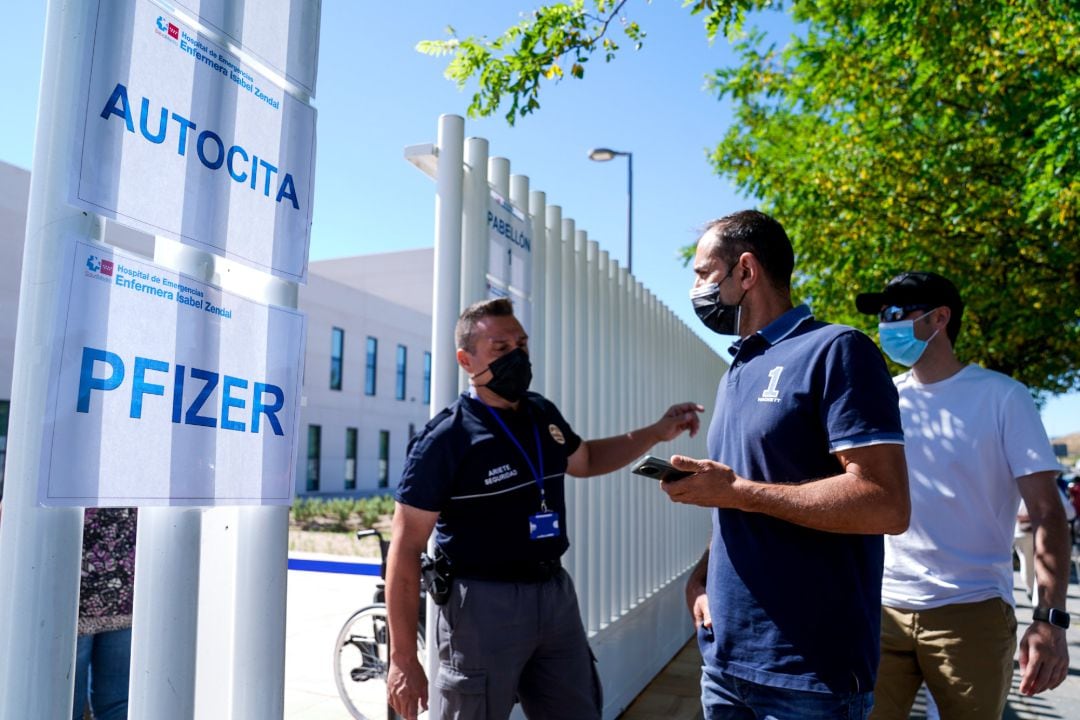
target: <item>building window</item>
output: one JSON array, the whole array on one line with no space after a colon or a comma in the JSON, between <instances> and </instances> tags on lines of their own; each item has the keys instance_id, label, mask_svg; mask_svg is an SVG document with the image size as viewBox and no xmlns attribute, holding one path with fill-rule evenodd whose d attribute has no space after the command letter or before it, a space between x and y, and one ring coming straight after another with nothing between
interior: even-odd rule
<instances>
[{"instance_id":1,"label":"building window","mask_svg":"<svg viewBox=\"0 0 1080 720\"><path fill-rule=\"evenodd\" d=\"M317 425L308 425L308 434L307 470L306 485L306 490L310 492L317 492L320 488L321 431L321 426Z\"/></svg>"},{"instance_id":2,"label":"building window","mask_svg":"<svg viewBox=\"0 0 1080 720\"><path fill-rule=\"evenodd\" d=\"M430 404L431 400L431 382L432 360L432 356L430 352L424 352L423 379L423 404Z\"/></svg>"},{"instance_id":3,"label":"building window","mask_svg":"<svg viewBox=\"0 0 1080 720\"><path fill-rule=\"evenodd\" d=\"M378 488L386 488L389 486L389 457L390 433L386 430L379 430L379 437L378 474Z\"/></svg>"},{"instance_id":4,"label":"building window","mask_svg":"<svg viewBox=\"0 0 1080 720\"><path fill-rule=\"evenodd\" d=\"M397 345L397 351L396 374L396 400L404 400L406 396L406 377L407 355L407 348L403 345Z\"/></svg>"},{"instance_id":5,"label":"building window","mask_svg":"<svg viewBox=\"0 0 1080 720\"><path fill-rule=\"evenodd\" d=\"M331 352L330 379L330 390L341 390L342 386L344 331L340 328L332 327Z\"/></svg>"},{"instance_id":6,"label":"building window","mask_svg":"<svg viewBox=\"0 0 1080 720\"><path fill-rule=\"evenodd\" d=\"M366 354L365 393L368 397L376 395L376 367L378 343L376 338L370 336L367 337Z\"/></svg>"},{"instance_id":7,"label":"building window","mask_svg":"<svg viewBox=\"0 0 1080 720\"><path fill-rule=\"evenodd\" d=\"M352 490L356 489L357 443L358 433L357 428L346 428L346 435L345 465L344 486L345 490Z\"/></svg>"}]
</instances>

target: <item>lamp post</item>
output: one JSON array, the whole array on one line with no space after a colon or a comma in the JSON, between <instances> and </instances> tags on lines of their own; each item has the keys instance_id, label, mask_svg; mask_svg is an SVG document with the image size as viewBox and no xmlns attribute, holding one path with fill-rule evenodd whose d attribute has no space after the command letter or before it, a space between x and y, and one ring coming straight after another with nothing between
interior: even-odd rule
<instances>
[{"instance_id":1,"label":"lamp post","mask_svg":"<svg viewBox=\"0 0 1080 720\"><path fill-rule=\"evenodd\" d=\"M623 155L628 161L628 180L627 231L627 251L626 264L628 272L632 272L632 223L633 201L633 186L632 153L604 148L593 148L588 155L589 159L598 162L606 162Z\"/></svg>"}]
</instances>

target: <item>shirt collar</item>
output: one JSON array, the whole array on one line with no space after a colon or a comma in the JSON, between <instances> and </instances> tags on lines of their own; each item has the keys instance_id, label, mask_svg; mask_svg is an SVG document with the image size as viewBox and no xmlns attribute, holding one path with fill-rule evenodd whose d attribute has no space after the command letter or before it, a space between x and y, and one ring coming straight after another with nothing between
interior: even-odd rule
<instances>
[{"instance_id":1,"label":"shirt collar","mask_svg":"<svg viewBox=\"0 0 1080 720\"><path fill-rule=\"evenodd\" d=\"M800 304L787 311L754 334L759 336L769 345L775 345L790 335L803 323L813 319L813 315L809 307L805 304ZM741 338L731 345L730 351L734 355L742 345L751 335L746 338Z\"/></svg>"}]
</instances>

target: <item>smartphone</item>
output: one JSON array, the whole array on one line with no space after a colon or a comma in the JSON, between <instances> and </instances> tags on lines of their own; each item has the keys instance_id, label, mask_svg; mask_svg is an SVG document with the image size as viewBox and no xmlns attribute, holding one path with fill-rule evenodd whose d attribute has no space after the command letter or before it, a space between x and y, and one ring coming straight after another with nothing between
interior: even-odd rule
<instances>
[{"instance_id":1,"label":"smartphone","mask_svg":"<svg viewBox=\"0 0 1080 720\"><path fill-rule=\"evenodd\" d=\"M632 472L647 477L662 481L674 481L695 474L691 471L677 469L665 460L651 455L647 455L632 466Z\"/></svg>"}]
</instances>

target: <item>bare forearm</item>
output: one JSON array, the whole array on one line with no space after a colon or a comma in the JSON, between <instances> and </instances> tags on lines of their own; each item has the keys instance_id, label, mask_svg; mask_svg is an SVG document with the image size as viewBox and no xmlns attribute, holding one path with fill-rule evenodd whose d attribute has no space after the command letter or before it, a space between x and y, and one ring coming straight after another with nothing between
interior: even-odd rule
<instances>
[{"instance_id":1,"label":"bare forearm","mask_svg":"<svg viewBox=\"0 0 1080 720\"><path fill-rule=\"evenodd\" d=\"M799 525L822 531L855 534L894 534L902 532L907 528L909 513L906 493L901 497L877 484L870 483L850 473L843 474L797 484L763 483L740 479L733 485L740 498L738 507L744 511L762 513Z\"/></svg>"},{"instance_id":2,"label":"bare forearm","mask_svg":"<svg viewBox=\"0 0 1080 720\"><path fill-rule=\"evenodd\" d=\"M880 444L837 451L836 456L843 471L835 476L798 482L761 482L736 475L731 467L715 461L673 455L672 464L693 474L677 481L661 483L661 487L674 501L706 507L729 508L764 514L813 529L831 532L857 534L901 533L907 528L910 516L910 498L906 464L902 446L895 444Z\"/></svg>"},{"instance_id":3,"label":"bare forearm","mask_svg":"<svg viewBox=\"0 0 1080 720\"><path fill-rule=\"evenodd\" d=\"M685 590L687 605L692 610L697 599L701 594L706 593L708 565L710 553L710 548L707 546L702 556L696 564L688 578Z\"/></svg>"},{"instance_id":4,"label":"bare forearm","mask_svg":"<svg viewBox=\"0 0 1080 720\"><path fill-rule=\"evenodd\" d=\"M1044 607L1065 608L1069 574L1069 545L1068 528L1062 512L1059 517L1048 518L1044 522L1033 524L1035 552L1035 566L1037 586L1038 604Z\"/></svg>"},{"instance_id":5,"label":"bare forearm","mask_svg":"<svg viewBox=\"0 0 1080 720\"><path fill-rule=\"evenodd\" d=\"M386 593L391 646L391 658L398 662L407 659L415 659L417 655L416 641L419 618L420 588L420 572L419 553L415 553L415 557L405 557L391 545L388 561Z\"/></svg>"},{"instance_id":6,"label":"bare forearm","mask_svg":"<svg viewBox=\"0 0 1080 720\"><path fill-rule=\"evenodd\" d=\"M623 434L600 439L586 441L588 453L588 467L581 476L589 477L613 472L625 466L645 453L660 441L659 434L654 424Z\"/></svg>"},{"instance_id":7,"label":"bare forearm","mask_svg":"<svg viewBox=\"0 0 1080 720\"><path fill-rule=\"evenodd\" d=\"M1055 484L1056 471L1044 471L1017 478L1017 484L1031 522L1033 534L1038 601L1042 606L1064 608L1069 574L1070 546L1068 527L1062 500Z\"/></svg>"},{"instance_id":8,"label":"bare forearm","mask_svg":"<svg viewBox=\"0 0 1080 720\"><path fill-rule=\"evenodd\" d=\"M606 438L583 442L568 459L568 473L576 477L589 477L613 472L625 466L660 442L671 440L686 431L693 438L700 426L699 413L704 411L703 406L689 401L670 406L656 423L626 433Z\"/></svg>"}]
</instances>

